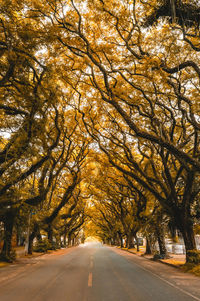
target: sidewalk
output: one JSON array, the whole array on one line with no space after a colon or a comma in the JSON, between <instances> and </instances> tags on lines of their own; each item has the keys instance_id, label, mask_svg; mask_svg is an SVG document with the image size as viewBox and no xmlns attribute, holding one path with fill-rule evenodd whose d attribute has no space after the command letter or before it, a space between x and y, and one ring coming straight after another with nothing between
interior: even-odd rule
<instances>
[{"instance_id":1,"label":"sidewalk","mask_svg":"<svg viewBox=\"0 0 200 301\"><path fill-rule=\"evenodd\" d=\"M15 264L19 262L24 259L29 259L41 256L42 255L47 254L42 252L41 253L37 252L32 252L34 253L30 255L26 254L25 253L25 247L23 246L21 247L14 247L14 249L16 253L16 260L14 262L10 263L2 261L0 261L0 268L3 267L10 265ZM50 252L51 251L47 252L50 253Z\"/></svg>"},{"instance_id":2,"label":"sidewalk","mask_svg":"<svg viewBox=\"0 0 200 301\"><path fill-rule=\"evenodd\" d=\"M175 254L169 253L169 259L160 259L159 261L166 264L176 267L180 267L184 265L186 261L186 257L185 254ZM140 256L142 256L148 259L153 260L153 255L145 255L145 247L140 247L140 251L138 253L137 250L134 248L132 249L123 248L121 249L137 255Z\"/></svg>"},{"instance_id":3,"label":"sidewalk","mask_svg":"<svg viewBox=\"0 0 200 301\"><path fill-rule=\"evenodd\" d=\"M14 248L16 253L16 257L19 258L25 256L25 247L23 246L21 247L16 247Z\"/></svg>"},{"instance_id":4,"label":"sidewalk","mask_svg":"<svg viewBox=\"0 0 200 301\"><path fill-rule=\"evenodd\" d=\"M15 261L11 263L0 261L0 268L3 267L11 265L15 265L16 264L25 262L25 261L33 259L33 260L44 255L48 255L61 254L67 249L70 249L74 247L63 248L54 250L49 250L46 252L34 252L31 254L25 254L25 248L24 246L22 247L14 247L14 249L16 253L16 259Z\"/></svg>"},{"instance_id":5,"label":"sidewalk","mask_svg":"<svg viewBox=\"0 0 200 301\"><path fill-rule=\"evenodd\" d=\"M169 253L170 258L168 259L161 259L160 261L164 263L172 265L176 267L179 267L185 264L186 262L186 255L184 254L182 255Z\"/></svg>"}]
</instances>

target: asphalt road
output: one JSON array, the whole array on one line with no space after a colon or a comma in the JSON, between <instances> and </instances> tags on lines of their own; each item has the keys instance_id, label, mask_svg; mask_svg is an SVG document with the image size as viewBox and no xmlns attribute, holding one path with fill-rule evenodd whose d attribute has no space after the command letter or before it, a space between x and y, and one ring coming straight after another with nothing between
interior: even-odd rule
<instances>
[{"instance_id":1,"label":"asphalt road","mask_svg":"<svg viewBox=\"0 0 200 301\"><path fill-rule=\"evenodd\" d=\"M172 267L166 266L160 263L152 262L148 260L115 248L106 247L99 244L91 244L59 251L53 254L46 255L19 263L12 266L6 267L0 269L0 300L3 301L92 301L165 301L192 301L196 300L200 301L200 278L196 277L192 275L183 273Z\"/></svg>"}]
</instances>

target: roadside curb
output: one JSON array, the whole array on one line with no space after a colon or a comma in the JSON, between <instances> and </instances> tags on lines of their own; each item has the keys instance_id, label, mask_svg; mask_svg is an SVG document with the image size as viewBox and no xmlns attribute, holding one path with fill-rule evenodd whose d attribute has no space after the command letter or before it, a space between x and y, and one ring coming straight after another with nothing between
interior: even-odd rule
<instances>
[{"instance_id":1,"label":"roadside curb","mask_svg":"<svg viewBox=\"0 0 200 301\"><path fill-rule=\"evenodd\" d=\"M157 260L163 264L173 267L177 269L181 270L181 267L185 264L177 265L171 264L167 262L161 261L163 260Z\"/></svg>"}]
</instances>

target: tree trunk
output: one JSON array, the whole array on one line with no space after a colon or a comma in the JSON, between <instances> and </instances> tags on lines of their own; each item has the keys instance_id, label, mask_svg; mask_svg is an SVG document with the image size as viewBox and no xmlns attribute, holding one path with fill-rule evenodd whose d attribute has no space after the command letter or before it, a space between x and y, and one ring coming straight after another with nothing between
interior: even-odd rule
<instances>
[{"instance_id":1,"label":"tree trunk","mask_svg":"<svg viewBox=\"0 0 200 301\"><path fill-rule=\"evenodd\" d=\"M72 235L68 234L68 246L71 246L71 236Z\"/></svg>"},{"instance_id":2,"label":"tree trunk","mask_svg":"<svg viewBox=\"0 0 200 301\"><path fill-rule=\"evenodd\" d=\"M139 252L140 251L139 246L139 241L137 235L135 235L135 237L137 248L137 252Z\"/></svg>"},{"instance_id":3,"label":"tree trunk","mask_svg":"<svg viewBox=\"0 0 200 301\"><path fill-rule=\"evenodd\" d=\"M39 227L38 227L36 235L36 237L38 241L42 240L42 238Z\"/></svg>"},{"instance_id":4,"label":"tree trunk","mask_svg":"<svg viewBox=\"0 0 200 301\"><path fill-rule=\"evenodd\" d=\"M126 233L126 242L125 247L128 248L129 244L129 237Z\"/></svg>"},{"instance_id":5,"label":"tree trunk","mask_svg":"<svg viewBox=\"0 0 200 301\"><path fill-rule=\"evenodd\" d=\"M180 225L179 223L179 229L183 237L184 242L185 246L186 254L186 262L188 263L192 263L195 261L196 265L200 263L200 256L196 246L194 230L193 225L191 218L185 217L182 220L182 224ZM196 259L193 257L195 257L195 253L196 255ZM195 252L193 251L196 251L196 254Z\"/></svg>"},{"instance_id":6,"label":"tree trunk","mask_svg":"<svg viewBox=\"0 0 200 301\"><path fill-rule=\"evenodd\" d=\"M123 238L121 232L118 232L119 238L120 247L123 248Z\"/></svg>"},{"instance_id":7,"label":"tree trunk","mask_svg":"<svg viewBox=\"0 0 200 301\"><path fill-rule=\"evenodd\" d=\"M16 231L16 246L21 246L21 232L19 226L18 225L15 227Z\"/></svg>"},{"instance_id":8,"label":"tree trunk","mask_svg":"<svg viewBox=\"0 0 200 301\"><path fill-rule=\"evenodd\" d=\"M111 245L115 246L116 244L116 235L114 235L111 240Z\"/></svg>"},{"instance_id":9,"label":"tree trunk","mask_svg":"<svg viewBox=\"0 0 200 301\"><path fill-rule=\"evenodd\" d=\"M122 249L124 245L123 244L123 237L121 235L120 240L120 245Z\"/></svg>"},{"instance_id":10,"label":"tree trunk","mask_svg":"<svg viewBox=\"0 0 200 301\"><path fill-rule=\"evenodd\" d=\"M29 254L31 255L33 252L33 241L35 237L35 233L32 232L29 237L28 253Z\"/></svg>"},{"instance_id":11,"label":"tree trunk","mask_svg":"<svg viewBox=\"0 0 200 301\"><path fill-rule=\"evenodd\" d=\"M63 243L60 235L59 238L59 246L62 247L63 247Z\"/></svg>"},{"instance_id":12,"label":"tree trunk","mask_svg":"<svg viewBox=\"0 0 200 301\"><path fill-rule=\"evenodd\" d=\"M167 252L165 244L164 232L162 228L157 227L156 231L157 241L158 239L159 251L160 255L164 258L165 256L166 258Z\"/></svg>"},{"instance_id":13,"label":"tree trunk","mask_svg":"<svg viewBox=\"0 0 200 301\"><path fill-rule=\"evenodd\" d=\"M53 234L52 225L50 224L49 223L47 232L48 236L48 240L50 244L51 243L52 245L53 241Z\"/></svg>"},{"instance_id":14,"label":"tree trunk","mask_svg":"<svg viewBox=\"0 0 200 301\"><path fill-rule=\"evenodd\" d=\"M176 1L174 0L170 0L171 8L172 22L173 24L176 20Z\"/></svg>"},{"instance_id":15,"label":"tree trunk","mask_svg":"<svg viewBox=\"0 0 200 301\"><path fill-rule=\"evenodd\" d=\"M56 248L62 247L61 237L62 236L58 235L56 237Z\"/></svg>"},{"instance_id":16,"label":"tree trunk","mask_svg":"<svg viewBox=\"0 0 200 301\"><path fill-rule=\"evenodd\" d=\"M127 236L126 247L129 249L136 247L135 246L133 239L133 237L132 233L129 233Z\"/></svg>"},{"instance_id":17,"label":"tree trunk","mask_svg":"<svg viewBox=\"0 0 200 301\"><path fill-rule=\"evenodd\" d=\"M32 254L33 250L33 241L36 236L37 238L37 240L41 240L42 239L41 236L38 224L36 223L35 222L32 233L29 236L29 241L28 250L28 254Z\"/></svg>"},{"instance_id":18,"label":"tree trunk","mask_svg":"<svg viewBox=\"0 0 200 301\"><path fill-rule=\"evenodd\" d=\"M29 240L28 249L28 254L30 254L30 256L33 252L33 241L36 236L36 234L34 230L34 228L32 232L29 236Z\"/></svg>"},{"instance_id":19,"label":"tree trunk","mask_svg":"<svg viewBox=\"0 0 200 301\"><path fill-rule=\"evenodd\" d=\"M185 245L186 251L187 254L187 251L191 250L195 250L197 249L196 246L195 238L194 233L193 227L191 227L188 225L183 229L182 233Z\"/></svg>"},{"instance_id":20,"label":"tree trunk","mask_svg":"<svg viewBox=\"0 0 200 301\"><path fill-rule=\"evenodd\" d=\"M150 241L148 237L146 237L146 249L145 254L147 255L151 255L152 254Z\"/></svg>"},{"instance_id":21,"label":"tree trunk","mask_svg":"<svg viewBox=\"0 0 200 301\"><path fill-rule=\"evenodd\" d=\"M65 231L63 238L63 243L66 248L66 243L67 233Z\"/></svg>"},{"instance_id":22,"label":"tree trunk","mask_svg":"<svg viewBox=\"0 0 200 301\"><path fill-rule=\"evenodd\" d=\"M3 259L6 261L12 261L11 255L12 243L12 237L14 222L16 215L16 210L11 209L7 211L4 218L4 242L1 254L2 259Z\"/></svg>"}]
</instances>

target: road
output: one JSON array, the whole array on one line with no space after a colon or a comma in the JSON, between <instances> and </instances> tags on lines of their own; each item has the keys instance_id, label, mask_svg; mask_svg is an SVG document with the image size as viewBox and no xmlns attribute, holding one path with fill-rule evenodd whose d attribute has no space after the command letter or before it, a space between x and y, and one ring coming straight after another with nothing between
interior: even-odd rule
<instances>
[{"instance_id":1,"label":"road","mask_svg":"<svg viewBox=\"0 0 200 301\"><path fill-rule=\"evenodd\" d=\"M7 301L87 301L174 301L200 301L200 278L187 274L181 272L177 269L155 262L146 259L115 248L103 246L100 244L89 244L69 249L61 250L53 254L48 254L36 258L25 260L18 264L0 269L0 301Z\"/></svg>"}]
</instances>

